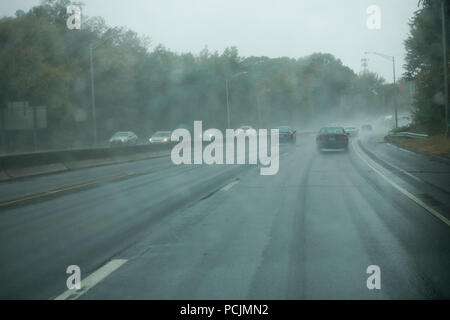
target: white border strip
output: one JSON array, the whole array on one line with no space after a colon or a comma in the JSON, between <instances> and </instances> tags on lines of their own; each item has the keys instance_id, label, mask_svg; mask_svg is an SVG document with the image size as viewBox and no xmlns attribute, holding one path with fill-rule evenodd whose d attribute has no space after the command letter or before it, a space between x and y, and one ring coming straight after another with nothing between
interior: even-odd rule
<instances>
[{"instance_id":1,"label":"white border strip","mask_svg":"<svg viewBox=\"0 0 450 320\"><path fill-rule=\"evenodd\" d=\"M386 180L390 184L399 191L426 210L434 216L449 226L450 226L450 220L429 206L421 200L397 184L389 178L383 173L381 172L381 168L371 160L361 154L359 146L352 144L354 150L360 159L364 162L373 170Z\"/></svg>"}]
</instances>

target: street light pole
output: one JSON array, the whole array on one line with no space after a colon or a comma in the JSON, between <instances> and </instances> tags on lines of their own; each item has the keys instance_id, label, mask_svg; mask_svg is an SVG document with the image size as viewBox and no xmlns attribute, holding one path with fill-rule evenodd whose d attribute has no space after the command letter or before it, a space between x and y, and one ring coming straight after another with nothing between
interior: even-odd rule
<instances>
[{"instance_id":1,"label":"street light pole","mask_svg":"<svg viewBox=\"0 0 450 320\"><path fill-rule=\"evenodd\" d=\"M398 128L398 114L397 95L397 89L396 82L395 63L395 58L396 57L392 56L393 70L393 76L394 92L394 100L395 118L395 128Z\"/></svg>"},{"instance_id":2,"label":"street light pole","mask_svg":"<svg viewBox=\"0 0 450 320\"><path fill-rule=\"evenodd\" d=\"M93 49L91 44L89 45L90 61L90 65L91 85L91 95L92 107L93 125L94 145L95 147L97 144L97 127L96 114L95 93L94 75L93 54Z\"/></svg>"},{"instance_id":3,"label":"street light pole","mask_svg":"<svg viewBox=\"0 0 450 320\"><path fill-rule=\"evenodd\" d=\"M260 96L264 94L271 91L271 89L267 89L267 88L263 90L258 94L257 95L257 107L258 115L259 125L261 129L262 127L262 120L261 107L260 103L261 105Z\"/></svg>"},{"instance_id":4,"label":"street light pole","mask_svg":"<svg viewBox=\"0 0 450 320\"><path fill-rule=\"evenodd\" d=\"M225 80L226 86L226 94L227 110L227 127L228 129L231 128L230 125L230 117L229 100L229 94L228 83L228 79Z\"/></svg>"},{"instance_id":5,"label":"street light pole","mask_svg":"<svg viewBox=\"0 0 450 320\"><path fill-rule=\"evenodd\" d=\"M445 12L445 1L443 0L441 1L442 21L442 26L443 48L443 56L444 78L444 84L445 106L445 114L446 132L446 136L448 139L450 134L449 131L449 104L448 81L448 65L447 42L447 37L446 32L447 26Z\"/></svg>"},{"instance_id":6,"label":"street light pole","mask_svg":"<svg viewBox=\"0 0 450 320\"><path fill-rule=\"evenodd\" d=\"M365 52L365 54L374 54L383 57L383 58L391 60L393 65L393 74L394 94L394 104L395 122L395 128L398 128L398 120L397 93L396 82L395 63L395 56L391 56L376 52Z\"/></svg>"},{"instance_id":7,"label":"street light pole","mask_svg":"<svg viewBox=\"0 0 450 320\"><path fill-rule=\"evenodd\" d=\"M229 96L229 81L227 77L225 80L226 91L227 107L227 128L231 128L230 125L230 113ZM243 72L239 72L231 76L230 79L237 77L244 74L245 74L249 73L245 71Z\"/></svg>"},{"instance_id":8,"label":"street light pole","mask_svg":"<svg viewBox=\"0 0 450 320\"><path fill-rule=\"evenodd\" d=\"M96 107L95 90L94 70L93 53L93 49L97 47L100 44L98 44L94 47L93 48L92 41L89 45L90 66L91 88L91 100L92 108L93 126L94 146L96 146L98 141L97 132ZM111 36L109 37L103 38L103 41L107 40L111 38Z\"/></svg>"},{"instance_id":9,"label":"street light pole","mask_svg":"<svg viewBox=\"0 0 450 320\"><path fill-rule=\"evenodd\" d=\"M261 111L260 108L260 97L261 96L257 95L257 104L258 120L259 128L262 128Z\"/></svg>"}]
</instances>

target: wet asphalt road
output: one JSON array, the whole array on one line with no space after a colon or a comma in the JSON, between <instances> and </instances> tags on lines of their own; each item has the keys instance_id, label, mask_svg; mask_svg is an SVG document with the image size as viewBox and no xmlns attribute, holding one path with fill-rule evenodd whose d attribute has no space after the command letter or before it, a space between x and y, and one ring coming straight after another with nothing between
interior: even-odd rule
<instances>
[{"instance_id":1,"label":"wet asphalt road","mask_svg":"<svg viewBox=\"0 0 450 320\"><path fill-rule=\"evenodd\" d=\"M113 259L125 259L125 263L82 295L80 299L416 299L450 298L450 227L400 192L364 162L358 155L353 145L348 153L337 152L321 154L316 151L314 137L299 138L295 146L283 145L280 150L280 170L276 176L261 176L258 166L243 165L239 166L172 166L169 157L80 170L31 178L0 184L1 203L18 198L16 203L0 206L0 299L52 299L66 291L67 265L79 265L84 279ZM449 165L429 160L382 144L376 138L362 139L360 151L366 150L382 164L391 163L420 179L415 179L402 172L393 173L392 180L416 195L420 195L449 219ZM368 290L366 268L375 264L381 269L381 290ZM22 201L24 197L74 185L78 187Z\"/></svg>"}]
</instances>

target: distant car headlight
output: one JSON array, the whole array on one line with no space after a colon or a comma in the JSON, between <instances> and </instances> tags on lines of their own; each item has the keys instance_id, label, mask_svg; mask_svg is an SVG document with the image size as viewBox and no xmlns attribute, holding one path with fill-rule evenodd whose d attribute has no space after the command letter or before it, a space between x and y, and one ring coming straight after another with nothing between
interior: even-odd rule
<instances>
[{"instance_id":1,"label":"distant car headlight","mask_svg":"<svg viewBox=\"0 0 450 320\"><path fill-rule=\"evenodd\" d=\"M168 138L164 138L163 140L164 142L168 142Z\"/></svg>"},{"instance_id":2,"label":"distant car headlight","mask_svg":"<svg viewBox=\"0 0 450 320\"><path fill-rule=\"evenodd\" d=\"M114 140L112 139L108 140L111 142Z\"/></svg>"},{"instance_id":3,"label":"distant car headlight","mask_svg":"<svg viewBox=\"0 0 450 320\"><path fill-rule=\"evenodd\" d=\"M152 138L149 138L149 142L152 142Z\"/></svg>"},{"instance_id":4,"label":"distant car headlight","mask_svg":"<svg viewBox=\"0 0 450 320\"><path fill-rule=\"evenodd\" d=\"M123 138L122 137L121 142L125 142L125 139Z\"/></svg>"}]
</instances>

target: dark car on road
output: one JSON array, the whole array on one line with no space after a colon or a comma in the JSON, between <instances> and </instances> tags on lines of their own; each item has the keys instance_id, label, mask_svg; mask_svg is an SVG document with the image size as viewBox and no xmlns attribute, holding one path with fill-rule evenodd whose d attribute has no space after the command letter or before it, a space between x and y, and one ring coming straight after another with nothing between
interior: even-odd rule
<instances>
[{"instance_id":1,"label":"dark car on road","mask_svg":"<svg viewBox=\"0 0 450 320\"><path fill-rule=\"evenodd\" d=\"M348 135L342 127L325 127L321 128L316 138L317 147L319 151L330 149L342 149L347 152L348 148L348 144L349 140Z\"/></svg>"},{"instance_id":2,"label":"dark car on road","mask_svg":"<svg viewBox=\"0 0 450 320\"><path fill-rule=\"evenodd\" d=\"M279 130L279 141L282 142L286 142L295 143L296 141L296 130L293 129L288 126L279 126L279 127L274 128Z\"/></svg>"},{"instance_id":3,"label":"dark car on road","mask_svg":"<svg viewBox=\"0 0 450 320\"><path fill-rule=\"evenodd\" d=\"M121 146L136 145L138 141L138 138L136 134L130 131L126 132L118 132L113 135L110 139L110 146Z\"/></svg>"}]
</instances>

